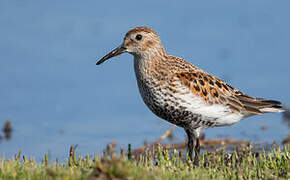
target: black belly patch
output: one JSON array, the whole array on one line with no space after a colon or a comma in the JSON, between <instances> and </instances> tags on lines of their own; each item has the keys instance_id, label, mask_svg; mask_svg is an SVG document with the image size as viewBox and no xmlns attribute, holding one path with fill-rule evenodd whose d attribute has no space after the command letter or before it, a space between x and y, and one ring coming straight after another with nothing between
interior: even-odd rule
<instances>
[{"instance_id":1,"label":"black belly patch","mask_svg":"<svg viewBox=\"0 0 290 180\"><path fill-rule=\"evenodd\" d=\"M163 119L170 122L170 123L174 124L183 128L189 128L210 127L214 125L214 122L207 119L203 117L199 114L195 114L187 110L186 109L185 107L181 106L173 107L175 106L170 106L166 104L162 106L154 104L150 104L149 107L154 114Z\"/></svg>"}]
</instances>

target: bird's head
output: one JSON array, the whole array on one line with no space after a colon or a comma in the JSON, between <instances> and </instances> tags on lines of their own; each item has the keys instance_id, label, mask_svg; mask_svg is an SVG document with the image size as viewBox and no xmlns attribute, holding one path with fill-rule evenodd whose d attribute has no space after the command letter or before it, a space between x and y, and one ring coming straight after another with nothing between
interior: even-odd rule
<instances>
[{"instance_id":1,"label":"bird's head","mask_svg":"<svg viewBox=\"0 0 290 180\"><path fill-rule=\"evenodd\" d=\"M148 57L150 58L153 54L154 56L159 55L164 55L165 51L162 46L161 41L159 37L155 31L150 28L146 27L137 27L128 31L125 36L123 43L118 47L106 55L96 63L98 65L111 58L112 57L119 55L125 52L127 52L135 56L144 57Z\"/></svg>"}]
</instances>

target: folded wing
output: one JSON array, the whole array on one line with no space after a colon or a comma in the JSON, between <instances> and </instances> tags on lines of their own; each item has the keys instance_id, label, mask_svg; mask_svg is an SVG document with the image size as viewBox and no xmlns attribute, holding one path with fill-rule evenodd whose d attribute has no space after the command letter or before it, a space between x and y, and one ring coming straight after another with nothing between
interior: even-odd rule
<instances>
[{"instance_id":1,"label":"folded wing","mask_svg":"<svg viewBox=\"0 0 290 180\"><path fill-rule=\"evenodd\" d=\"M266 113L271 112L283 112L284 110L280 101L272 100L261 98L257 98L251 97L247 95L232 87L226 83L210 74L205 72L201 70L197 71L195 68L195 71L184 72L180 73L176 73L176 77L178 78L182 85L187 87L195 94L201 97L208 105L217 104L222 104L228 106L232 112L238 112L247 116Z\"/></svg>"}]
</instances>

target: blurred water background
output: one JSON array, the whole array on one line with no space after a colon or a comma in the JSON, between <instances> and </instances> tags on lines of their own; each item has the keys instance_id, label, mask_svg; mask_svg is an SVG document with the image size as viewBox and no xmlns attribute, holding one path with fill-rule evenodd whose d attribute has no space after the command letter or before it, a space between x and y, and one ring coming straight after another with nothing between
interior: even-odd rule
<instances>
[{"instance_id":1,"label":"blurred water background","mask_svg":"<svg viewBox=\"0 0 290 180\"><path fill-rule=\"evenodd\" d=\"M39 157L48 151L52 157L66 158L70 144L78 144L78 152L84 154L100 153L107 143L116 141L120 147L125 147L131 142L133 149L141 146L145 140L152 141L161 135L171 124L159 119L148 110L139 95L133 70L133 56L124 54L96 67L96 61L121 43L126 32L136 26L150 26L158 32L167 51L171 54L183 57L203 69L225 80L230 84L252 96L265 97L280 100L286 104L290 104L290 20L290 1L258 0L234 1L230 0L208 1L159 1L149 0L140 2L134 1L70 1L0 0L0 127L7 120L12 121L13 133L11 140L0 142L0 155L11 156L21 150L25 155ZM280 143L289 132L287 125L282 123L282 114L268 114L249 118L231 127L208 129L205 138L231 137L238 139L248 139L255 142L276 141ZM177 128L175 132L175 141L181 142L185 140L183 129Z\"/></svg>"}]
</instances>

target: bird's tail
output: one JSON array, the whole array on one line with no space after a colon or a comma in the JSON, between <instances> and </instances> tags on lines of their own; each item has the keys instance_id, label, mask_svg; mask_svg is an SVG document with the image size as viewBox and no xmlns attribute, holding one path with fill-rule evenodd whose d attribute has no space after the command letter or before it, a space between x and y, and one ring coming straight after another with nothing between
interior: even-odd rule
<instances>
[{"instance_id":1,"label":"bird's tail","mask_svg":"<svg viewBox=\"0 0 290 180\"><path fill-rule=\"evenodd\" d=\"M243 103L245 108L248 109L255 110L253 114L260 114L274 112L284 112L286 109L286 107L280 102L279 101L262 98L255 98L245 95L240 95L239 98L240 102Z\"/></svg>"}]
</instances>

